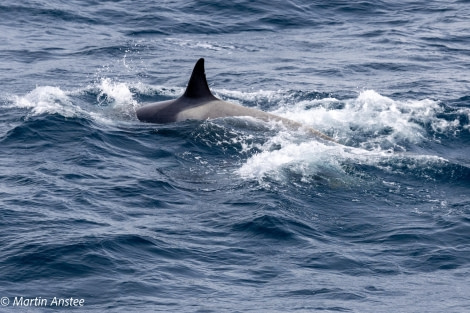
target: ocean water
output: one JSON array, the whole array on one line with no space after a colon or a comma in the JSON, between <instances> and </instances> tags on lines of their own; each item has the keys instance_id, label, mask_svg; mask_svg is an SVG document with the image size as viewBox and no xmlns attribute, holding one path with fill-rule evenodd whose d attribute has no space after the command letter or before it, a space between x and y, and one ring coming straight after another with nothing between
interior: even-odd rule
<instances>
[{"instance_id":1,"label":"ocean water","mask_svg":"<svg viewBox=\"0 0 470 313\"><path fill-rule=\"evenodd\" d=\"M69 310L81 312L470 312L470 1L440 1L255 1L152 1L38 0L22 2L0 0L0 312L48 312ZM329 145L301 132L247 118L231 118L157 125L138 122L135 109L153 102L181 96L197 58L206 59L206 74L212 90L220 98L296 120L334 137L341 145Z\"/></svg>"}]
</instances>

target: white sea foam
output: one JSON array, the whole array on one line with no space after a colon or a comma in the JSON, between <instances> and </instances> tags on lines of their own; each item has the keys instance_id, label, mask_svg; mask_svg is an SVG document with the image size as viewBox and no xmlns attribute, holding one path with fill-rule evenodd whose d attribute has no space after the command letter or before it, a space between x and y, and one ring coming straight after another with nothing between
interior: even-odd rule
<instances>
[{"instance_id":1,"label":"white sea foam","mask_svg":"<svg viewBox=\"0 0 470 313\"><path fill-rule=\"evenodd\" d=\"M273 113L307 124L325 131L332 131L345 140L359 134L367 137L360 145L365 148L398 145L408 142L416 144L424 140L426 132L422 125L429 124L436 130L447 131L449 127L455 127L457 122L448 122L437 117L444 110L437 101L427 99L419 100L397 101L381 95L374 90L367 90L360 93L357 98L340 101L334 98L300 101L296 103L285 103ZM339 109L330 109L332 103L341 104Z\"/></svg>"},{"instance_id":2,"label":"white sea foam","mask_svg":"<svg viewBox=\"0 0 470 313\"><path fill-rule=\"evenodd\" d=\"M281 136L277 136L264 145L265 150L249 158L237 171L240 176L251 179L261 179L267 176L276 179L282 179L283 175L283 168L288 170L304 177L321 172L343 171L337 163L337 154L342 151L334 146L329 145L316 141L309 141L298 143L289 142L288 138L280 139ZM283 143L281 149L269 150L274 145L279 145L279 141Z\"/></svg>"},{"instance_id":3,"label":"white sea foam","mask_svg":"<svg viewBox=\"0 0 470 313\"><path fill-rule=\"evenodd\" d=\"M366 165L375 167L381 170L396 173L405 174L419 166L426 167L441 166L449 161L441 157L432 155L419 155L403 152L397 153L376 150L370 151L360 148L354 148L341 145L334 145L314 140L297 143L290 141L287 137L279 141L280 136L276 136L263 145L264 150L248 158L235 173L244 178L262 181L266 178L282 181L289 175L296 174L303 181L308 181L310 177L317 176L327 180L333 179L345 182L350 180L346 171L352 166L359 165ZM275 141L279 149L270 149Z\"/></svg>"},{"instance_id":4,"label":"white sea foam","mask_svg":"<svg viewBox=\"0 0 470 313\"><path fill-rule=\"evenodd\" d=\"M64 91L58 87L46 86L40 86L23 96L13 96L13 106L21 108L31 108L31 115L38 115L47 113L50 114L60 114L66 117L71 117L83 112L78 106L74 106L66 91Z\"/></svg>"},{"instance_id":5,"label":"white sea foam","mask_svg":"<svg viewBox=\"0 0 470 313\"><path fill-rule=\"evenodd\" d=\"M108 78L104 78L98 83L83 89L69 91L53 86L39 86L26 94L21 96L10 96L10 107L26 108L30 109L29 115L33 116L44 114L59 114L65 117L87 117L94 120L103 121L116 118L116 116L120 116L124 119L135 119L135 109L138 105L130 88L126 83L115 82ZM84 103L79 101L79 97L90 92L97 94L96 99L96 103Z\"/></svg>"},{"instance_id":6,"label":"white sea foam","mask_svg":"<svg viewBox=\"0 0 470 313\"><path fill-rule=\"evenodd\" d=\"M135 109L138 105L136 100L134 100L133 95L129 87L126 83L119 82L115 82L108 78L102 78L99 86L100 92L97 97L97 102L101 105L105 104L107 105L111 104L113 109L125 114L129 115L134 115Z\"/></svg>"},{"instance_id":7,"label":"white sea foam","mask_svg":"<svg viewBox=\"0 0 470 313\"><path fill-rule=\"evenodd\" d=\"M419 100L397 101L381 95L373 90L367 90L360 93L356 99L340 100L332 98L299 101L294 103L289 103L289 97L285 96L279 99L279 106L272 113L294 120L331 134L346 145L332 145L308 138L300 142L292 131L282 131L274 137L269 139L261 148L261 152L250 157L237 171L240 176L251 179L264 179L262 177L281 178L286 171L300 175L305 178L314 175L345 175L344 168L349 164L365 164L386 170L390 163L411 164L435 162L441 163L446 161L438 156L414 155L406 152L406 144L416 144L428 140L425 125L429 125L435 132L446 132L459 126L459 120L448 121L438 116L444 110L437 101L425 99ZM352 137L356 140L354 147L348 147ZM254 95L245 95L251 100Z\"/></svg>"}]
</instances>

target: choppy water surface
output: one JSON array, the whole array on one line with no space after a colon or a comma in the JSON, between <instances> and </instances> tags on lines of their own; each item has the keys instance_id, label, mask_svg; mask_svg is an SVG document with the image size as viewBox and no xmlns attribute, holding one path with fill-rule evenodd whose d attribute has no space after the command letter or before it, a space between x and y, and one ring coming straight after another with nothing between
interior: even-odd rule
<instances>
[{"instance_id":1,"label":"choppy water surface","mask_svg":"<svg viewBox=\"0 0 470 313\"><path fill-rule=\"evenodd\" d=\"M469 1L329 2L295 0L280 3L240 1L146 1L32 1L28 3L0 2L0 233L0 295L4 311L49 311L65 307L52 305L54 298L85 300L76 311L271 312L465 312L470 310L470 152ZM206 74L212 90L222 99L266 111L307 124L335 138L341 145L327 144L298 131L251 119L235 118L157 125L138 122L134 109L152 102L174 98L182 93L197 58L206 58Z\"/></svg>"}]
</instances>

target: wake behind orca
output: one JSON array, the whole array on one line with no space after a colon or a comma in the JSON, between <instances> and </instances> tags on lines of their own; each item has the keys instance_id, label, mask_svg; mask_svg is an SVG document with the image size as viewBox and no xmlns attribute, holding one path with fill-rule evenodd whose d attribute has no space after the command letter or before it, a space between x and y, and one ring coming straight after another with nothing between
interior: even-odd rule
<instances>
[{"instance_id":1,"label":"wake behind orca","mask_svg":"<svg viewBox=\"0 0 470 313\"><path fill-rule=\"evenodd\" d=\"M255 109L246 107L221 100L214 96L210 90L206 78L204 64L204 59L200 58L196 63L186 89L183 95L175 100L171 100L154 103L137 109L137 116L140 121L154 123L169 123L190 120L204 120L217 118L250 116L263 121L280 121L285 125L297 129L304 129L315 136L325 140L334 141L332 138L314 129L297 122Z\"/></svg>"}]
</instances>

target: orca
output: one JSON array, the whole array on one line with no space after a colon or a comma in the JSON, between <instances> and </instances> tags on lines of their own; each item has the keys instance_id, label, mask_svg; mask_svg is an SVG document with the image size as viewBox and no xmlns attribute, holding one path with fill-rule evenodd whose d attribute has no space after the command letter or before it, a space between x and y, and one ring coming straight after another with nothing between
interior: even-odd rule
<instances>
[{"instance_id":1,"label":"orca","mask_svg":"<svg viewBox=\"0 0 470 313\"><path fill-rule=\"evenodd\" d=\"M196 63L193 70L186 89L183 95L176 99L159 102L144 106L136 110L137 117L141 122L157 123L161 124L191 120L203 120L228 117L240 117L249 116L266 122L273 121L280 122L289 127L297 129L304 129L315 136L322 139L335 142L335 140L324 134L314 129L289 119L277 116L273 114L221 100L214 96L210 90L206 79L204 63L204 58L200 58Z\"/></svg>"}]
</instances>

